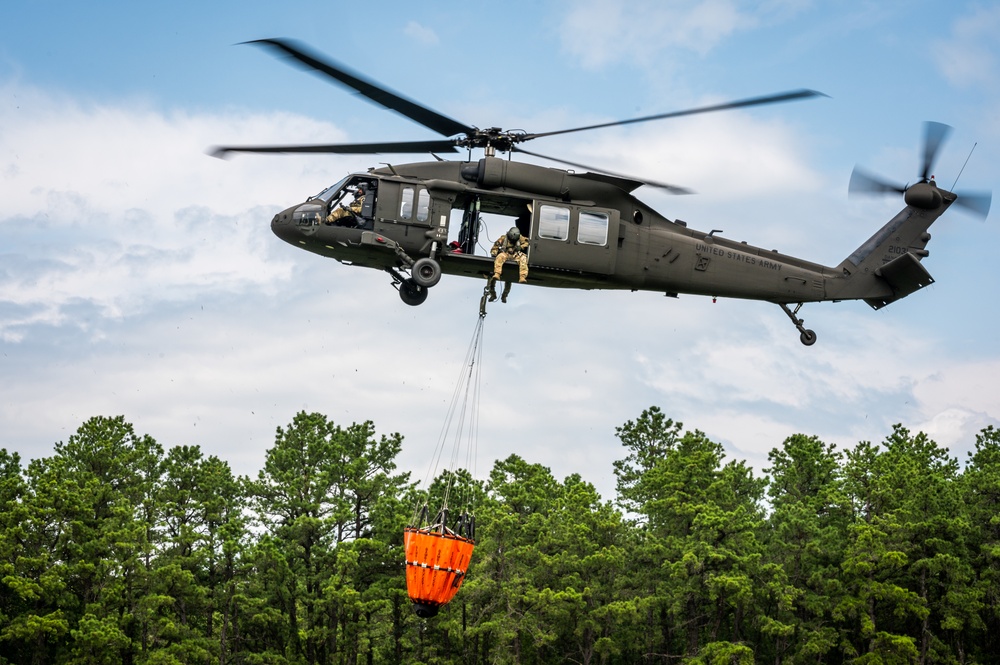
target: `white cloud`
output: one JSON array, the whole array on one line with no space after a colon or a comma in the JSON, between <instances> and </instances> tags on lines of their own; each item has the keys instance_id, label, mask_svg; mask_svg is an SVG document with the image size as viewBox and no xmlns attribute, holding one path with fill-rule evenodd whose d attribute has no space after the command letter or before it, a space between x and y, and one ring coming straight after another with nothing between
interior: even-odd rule
<instances>
[{"instance_id":1,"label":"white cloud","mask_svg":"<svg viewBox=\"0 0 1000 665\"><path fill-rule=\"evenodd\" d=\"M579 59L584 67L594 68L634 59L647 63L654 54L666 49L679 48L703 54L716 46L721 40L749 22L750 18L741 12L737 3L730 0L708 0L696 3L641 0L637 2L623 3L606 0L586 0L570 4L561 28L563 49Z\"/></svg>"},{"instance_id":2,"label":"white cloud","mask_svg":"<svg viewBox=\"0 0 1000 665\"><path fill-rule=\"evenodd\" d=\"M102 316L115 318L131 314L162 300L189 300L212 291L243 292L248 288L263 289L290 278L292 262L277 255L268 226L269 219L279 208L301 200L344 174L326 171L334 160L275 157L246 157L223 161L206 156L205 149L214 142L306 142L341 138L337 128L291 114L249 115L213 115L165 114L140 104L94 105L24 87L8 88L3 96L18 103L0 108L0 160L0 199L5 203L0 228L5 239L2 250L8 268L0 273L0 300L17 311L0 322L0 335L9 340L22 340L26 328L43 321L53 326L67 323L66 310L85 302L94 305Z\"/></svg>"},{"instance_id":3,"label":"white cloud","mask_svg":"<svg viewBox=\"0 0 1000 665\"><path fill-rule=\"evenodd\" d=\"M700 195L699 205L716 204L720 201L765 198L817 190L823 181L810 166L809 157L802 148L810 143L794 128L773 120L763 121L738 112L681 118L664 124L651 123L629 131L605 130L588 142L575 145L582 162L624 173L688 187ZM693 106L711 105L721 100L701 101Z\"/></svg>"},{"instance_id":4,"label":"white cloud","mask_svg":"<svg viewBox=\"0 0 1000 665\"><path fill-rule=\"evenodd\" d=\"M0 89L2 99L17 101L0 106L0 172L5 216L44 216L56 225L76 224L87 211L75 209L84 200L93 213L138 209L169 217L177 209L201 205L241 212L248 208L287 200L288 194L321 186L334 159L290 157L218 160L204 154L212 144L248 144L334 142L343 139L343 133L331 125L288 113L260 114L233 113L193 115L179 111L165 113L138 102L113 105L86 103L61 95L13 85Z\"/></svg>"},{"instance_id":5,"label":"white cloud","mask_svg":"<svg viewBox=\"0 0 1000 665\"><path fill-rule=\"evenodd\" d=\"M438 44L440 40L437 34L434 30L423 25L415 21L409 21L404 28L404 34L422 46L432 46Z\"/></svg>"},{"instance_id":6,"label":"white cloud","mask_svg":"<svg viewBox=\"0 0 1000 665\"><path fill-rule=\"evenodd\" d=\"M925 432L940 444L965 451L972 449L976 434L988 425L1000 426L1000 395L996 388L997 382L996 377L1000 375L1000 358L985 358L974 362L955 362L939 367L915 384L914 394L920 406L923 419L914 425L914 429Z\"/></svg>"},{"instance_id":7,"label":"white cloud","mask_svg":"<svg viewBox=\"0 0 1000 665\"><path fill-rule=\"evenodd\" d=\"M613 0L584 0L567 3L564 19L559 29L563 50L577 58L584 68L598 68L619 63L636 62L644 66L670 67L663 62L662 53L672 51L686 51L704 56L736 33L794 14L809 4L800 0L777 0L750 5L732 0L701 0L694 2L679 0L638 0L624 4Z\"/></svg>"},{"instance_id":8,"label":"white cloud","mask_svg":"<svg viewBox=\"0 0 1000 665\"><path fill-rule=\"evenodd\" d=\"M931 44L933 56L932 60L940 71L955 85L961 87L976 87L985 86L988 91L996 93L998 86L998 63L996 55L996 36L1000 28L1000 7L979 8L969 16L961 16L954 21L951 27L951 34L945 39L937 40Z\"/></svg>"}]
</instances>

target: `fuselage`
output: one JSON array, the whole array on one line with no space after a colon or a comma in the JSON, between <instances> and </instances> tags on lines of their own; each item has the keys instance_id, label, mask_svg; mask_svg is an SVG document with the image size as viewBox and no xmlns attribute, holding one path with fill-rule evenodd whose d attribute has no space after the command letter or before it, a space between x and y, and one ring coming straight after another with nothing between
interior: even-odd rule
<instances>
[{"instance_id":1,"label":"fuselage","mask_svg":"<svg viewBox=\"0 0 1000 665\"><path fill-rule=\"evenodd\" d=\"M631 194L640 182L603 174L579 173L488 157L475 162L440 161L392 166L350 176L321 194L275 215L271 227L280 238L302 249L352 265L392 271L424 256L436 260L443 274L483 278L493 273L493 259L487 251L495 237L480 238L483 215L499 222L500 228L489 229L496 237L515 224L528 240L529 285L560 288L648 290L672 295L685 294L762 300L781 304L856 298L892 300L896 287L877 272L903 253L919 259L926 255L927 227L949 206L955 195L928 185L916 185L908 206L839 266L830 267L688 227L684 222L667 219ZM359 188L366 193L363 213L335 223L329 221L331 211L344 204L345 194ZM516 279L516 265L505 265L503 279Z\"/></svg>"},{"instance_id":2,"label":"fuselage","mask_svg":"<svg viewBox=\"0 0 1000 665\"><path fill-rule=\"evenodd\" d=\"M280 238L303 249L349 264L385 270L400 264L399 256L382 245L362 242L365 230L391 240L412 258L435 255L444 274L481 277L490 274L494 262L486 251L494 237L456 247L447 243L452 224L464 224L475 238L479 234L479 215L490 214L503 222L493 235L504 232L503 217L509 217L509 225L527 225L520 230L531 240L528 252L531 285L566 288L651 290L673 295L683 293L784 302L800 302L826 299L826 280L836 276L836 269L686 227L684 222L670 220L631 195L638 182L604 175L582 174L488 157L478 162L432 162L394 166L351 176L322 194L277 214L271 227ZM368 215L352 224L336 225L324 222L340 194L364 182L371 199ZM529 218L516 219L524 210L530 210Z\"/></svg>"}]
</instances>

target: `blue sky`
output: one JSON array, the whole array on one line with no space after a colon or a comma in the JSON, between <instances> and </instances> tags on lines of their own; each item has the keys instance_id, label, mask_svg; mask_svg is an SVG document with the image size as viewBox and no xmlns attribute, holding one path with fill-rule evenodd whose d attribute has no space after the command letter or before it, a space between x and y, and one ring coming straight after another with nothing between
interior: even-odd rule
<instances>
[{"instance_id":1,"label":"blue sky","mask_svg":"<svg viewBox=\"0 0 1000 665\"><path fill-rule=\"evenodd\" d=\"M537 141L536 151L693 188L698 195L676 198L645 187L637 195L671 218L829 265L837 264L903 205L896 199L847 199L847 183L855 163L901 183L917 177L923 120L942 121L955 127L934 171L949 188L975 144L957 190L993 190L1000 174L1000 10L992 3L653 2L632 2L399 3L264 2L140 3L7 2L0 12L0 445L29 459L46 455L91 415L122 415L166 446L196 443L244 473L256 473L275 432L301 409L321 411L340 423L372 419L379 430L406 436L401 464L421 478L437 438L475 319L480 285L447 277L419 309L402 305L383 274L350 268L293 249L269 233L273 213L387 157L245 156L222 162L203 153L211 144L435 139L435 135L242 41L269 37L294 38L437 110L468 124L544 132L805 87L830 96L811 101L616 128ZM926 431L963 460L981 427L1000 423L1000 349L997 344L998 224L952 210L934 225L925 265L937 283L877 313L862 303L808 305L801 312L820 340L807 350L777 306L663 295L516 289L508 306L492 308L485 325L484 399L479 438L479 471L512 452L549 466L558 477L578 471L608 497L615 487L610 463L623 455L613 429L654 403L762 470L769 450L794 432L815 434L842 447L886 437L895 422Z\"/></svg>"}]
</instances>

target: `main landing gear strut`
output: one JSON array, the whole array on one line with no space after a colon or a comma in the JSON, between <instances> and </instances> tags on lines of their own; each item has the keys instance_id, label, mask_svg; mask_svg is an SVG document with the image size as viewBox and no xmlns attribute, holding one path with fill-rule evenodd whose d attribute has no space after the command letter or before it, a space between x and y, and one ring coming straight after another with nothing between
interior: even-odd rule
<instances>
[{"instance_id":1,"label":"main landing gear strut","mask_svg":"<svg viewBox=\"0 0 1000 665\"><path fill-rule=\"evenodd\" d=\"M390 267L385 269L393 278L392 286L398 289L402 301L408 305L415 306L422 304L427 298L429 288L437 284L441 277L441 266L435 259L425 257L418 260L408 267L402 267L401 270L410 272L411 277L405 277L395 268Z\"/></svg>"},{"instance_id":2,"label":"main landing gear strut","mask_svg":"<svg viewBox=\"0 0 1000 665\"><path fill-rule=\"evenodd\" d=\"M440 263L433 257L436 252L436 242L430 257L423 257L415 261L393 241L371 233L371 238L366 238L363 233L362 243L386 245L393 249L398 259L399 267L389 267L385 269L392 277L392 286L398 290L401 300L408 305L415 306L422 304L428 296L428 289L440 281L442 273ZM410 272L410 277L404 277L404 272Z\"/></svg>"},{"instance_id":3,"label":"main landing gear strut","mask_svg":"<svg viewBox=\"0 0 1000 665\"><path fill-rule=\"evenodd\" d=\"M817 341L817 335L813 330L804 328L804 320L797 317L797 314L803 305L803 303L798 303L793 310L789 308L788 304L784 303L779 303L779 305L786 314L791 320L800 334L800 341L803 345L812 346Z\"/></svg>"}]
</instances>

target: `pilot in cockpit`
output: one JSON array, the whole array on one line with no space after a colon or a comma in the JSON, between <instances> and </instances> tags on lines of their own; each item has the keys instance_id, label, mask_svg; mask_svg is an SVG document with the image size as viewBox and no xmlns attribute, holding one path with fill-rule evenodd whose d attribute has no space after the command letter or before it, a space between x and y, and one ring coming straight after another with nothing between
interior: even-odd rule
<instances>
[{"instance_id":1,"label":"pilot in cockpit","mask_svg":"<svg viewBox=\"0 0 1000 665\"><path fill-rule=\"evenodd\" d=\"M355 199L348 205L345 205L342 199L340 204L335 206L326 218L325 223L340 226L361 226L363 222L361 215L366 193L364 184L360 184L352 193Z\"/></svg>"}]
</instances>

